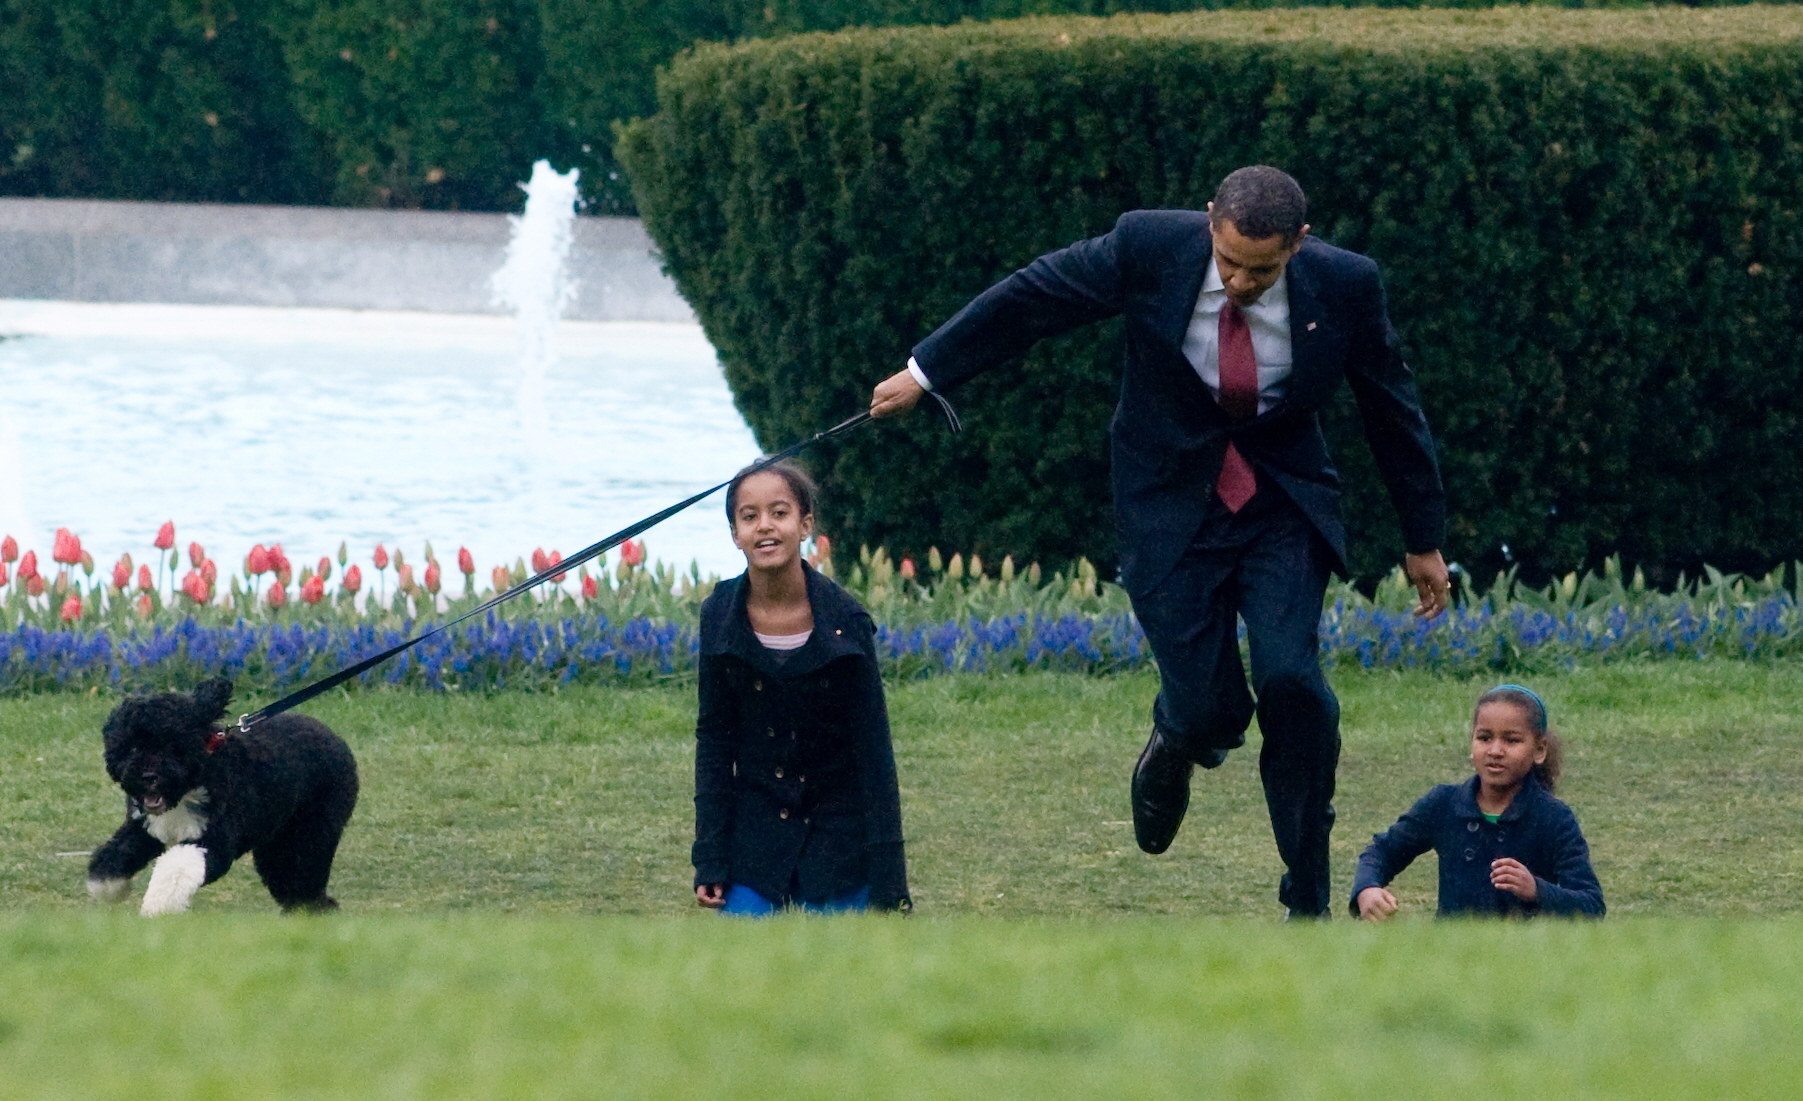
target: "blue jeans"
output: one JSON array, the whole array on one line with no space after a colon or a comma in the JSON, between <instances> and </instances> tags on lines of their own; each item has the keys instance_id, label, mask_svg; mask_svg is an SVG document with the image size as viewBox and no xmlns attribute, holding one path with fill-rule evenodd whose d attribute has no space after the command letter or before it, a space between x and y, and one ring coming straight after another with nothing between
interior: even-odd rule
<instances>
[{"instance_id":1,"label":"blue jeans","mask_svg":"<svg viewBox=\"0 0 1803 1101\"><path fill-rule=\"evenodd\" d=\"M765 917L780 912L784 906L741 884L734 883L728 886L724 904L718 912L723 915L742 917ZM820 903L796 902L789 905L809 913L824 914L864 911L868 906L870 892L867 886Z\"/></svg>"}]
</instances>

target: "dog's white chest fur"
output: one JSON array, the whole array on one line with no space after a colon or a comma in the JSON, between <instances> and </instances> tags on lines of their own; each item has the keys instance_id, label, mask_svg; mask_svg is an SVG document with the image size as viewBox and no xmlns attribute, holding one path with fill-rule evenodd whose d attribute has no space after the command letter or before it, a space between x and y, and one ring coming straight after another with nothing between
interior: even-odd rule
<instances>
[{"instance_id":1,"label":"dog's white chest fur","mask_svg":"<svg viewBox=\"0 0 1803 1101\"><path fill-rule=\"evenodd\" d=\"M147 815L143 823L145 831L167 847L196 840L202 835L208 820L206 811L207 793L206 788L196 788L185 795L175 807L160 815Z\"/></svg>"}]
</instances>

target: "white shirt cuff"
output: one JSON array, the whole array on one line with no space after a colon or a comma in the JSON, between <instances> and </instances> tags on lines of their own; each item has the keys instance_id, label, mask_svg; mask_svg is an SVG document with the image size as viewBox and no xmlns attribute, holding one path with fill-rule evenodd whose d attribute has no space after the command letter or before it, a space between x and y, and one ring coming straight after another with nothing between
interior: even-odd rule
<instances>
[{"instance_id":1,"label":"white shirt cuff","mask_svg":"<svg viewBox=\"0 0 1803 1101\"><path fill-rule=\"evenodd\" d=\"M930 380L919 366L915 359L911 356L907 363L907 369L916 382L924 389L928 391L934 390Z\"/></svg>"}]
</instances>

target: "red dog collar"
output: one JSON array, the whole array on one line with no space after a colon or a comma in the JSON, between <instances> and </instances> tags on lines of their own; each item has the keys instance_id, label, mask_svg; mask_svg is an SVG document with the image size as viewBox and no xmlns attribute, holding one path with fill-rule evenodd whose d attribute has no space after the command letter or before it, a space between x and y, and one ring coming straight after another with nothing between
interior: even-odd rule
<instances>
[{"instance_id":1,"label":"red dog collar","mask_svg":"<svg viewBox=\"0 0 1803 1101\"><path fill-rule=\"evenodd\" d=\"M210 755L216 752L226 741L226 734L222 731L213 731L208 736L205 743L205 752Z\"/></svg>"}]
</instances>

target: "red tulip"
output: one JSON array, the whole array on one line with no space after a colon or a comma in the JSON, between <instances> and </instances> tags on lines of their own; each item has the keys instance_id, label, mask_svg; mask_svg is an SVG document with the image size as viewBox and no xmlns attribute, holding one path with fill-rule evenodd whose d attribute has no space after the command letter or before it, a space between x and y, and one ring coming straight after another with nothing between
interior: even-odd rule
<instances>
[{"instance_id":1,"label":"red tulip","mask_svg":"<svg viewBox=\"0 0 1803 1101\"><path fill-rule=\"evenodd\" d=\"M279 574L285 572L292 573L292 566L280 543L274 543L268 549L269 561L271 570Z\"/></svg>"},{"instance_id":2,"label":"red tulip","mask_svg":"<svg viewBox=\"0 0 1803 1101\"><path fill-rule=\"evenodd\" d=\"M592 600L597 598L599 590L597 580L593 577L584 575L582 579L581 584L581 589L582 595L585 599Z\"/></svg>"},{"instance_id":3,"label":"red tulip","mask_svg":"<svg viewBox=\"0 0 1803 1101\"><path fill-rule=\"evenodd\" d=\"M360 591L362 580L360 568L357 564L352 564L344 572L341 583L344 590L353 595Z\"/></svg>"},{"instance_id":4,"label":"red tulip","mask_svg":"<svg viewBox=\"0 0 1803 1101\"><path fill-rule=\"evenodd\" d=\"M378 570L382 570L387 567L389 560L388 553L382 543L378 543L375 548L372 560Z\"/></svg>"},{"instance_id":5,"label":"red tulip","mask_svg":"<svg viewBox=\"0 0 1803 1101\"><path fill-rule=\"evenodd\" d=\"M66 527L59 527L55 533L52 558L58 563L72 565L80 562L82 551L79 538Z\"/></svg>"},{"instance_id":6,"label":"red tulip","mask_svg":"<svg viewBox=\"0 0 1803 1101\"><path fill-rule=\"evenodd\" d=\"M332 574L332 563L329 557L322 556L319 560L316 574L324 580L329 580Z\"/></svg>"},{"instance_id":7,"label":"red tulip","mask_svg":"<svg viewBox=\"0 0 1803 1101\"><path fill-rule=\"evenodd\" d=\"M316 573L302 585L300 591L300 597L306 603L311 605L320 603L324 595L324 578Z\"/></svg>"},{"instance_id":8,"label":"red tulip","mask_svg":"<svg viewBox=\"0 0 1803 1101\"><path fill-rule=\"evenodd\" d=\"M43 577L35 572L28 577L21 572L20 576L25 579L27 596L34 598L43 595L46 586Z\"/></svg>"},{"instance_id":9,"label":"red tulip","mask_svg":"<svg viewBox=\"0 0 1803 1101\"><path fill-rule=\"evenodd\" d=\"M166 521L161 526L158 531L153 544L158 550L169 550L174 546L175 538L175 529L172 521Z\"/></svg>"},{"instance_id":10,"label":"red tulip","mask_svg":"<svg viewBox=\"0 0 1803 1101\"><path fill-rule=\"evenodd\" d=\"M91 577L96 567L95 561L91 553L87 550L83 549L80 560L80 564L85 576Z\"/></svg>"},{"instance_id":11,"label":"red tulip","mask_svg":"<svg viewBox=\"0 0 1803 1101\"><path fill-rule=\"evenodd\" d=\"M146 593L153 591L155 584L151 572L147 564L138 566L137 583L138 589Z\"/></svg>"},{"instance_id":12,"label":"red tulip","mask_svg":"<svg viewBox=\"0 0 1803 1101\"><path fill-rule=\"evenodd\" d=\"M547 556L547 568L554 567L562 561L562 556L556 549L552 549ZM562 582L567 576L567 571L556 573L552 575L550 580L554 582Z\"/></svg>"},{"instance_id":13,"label":"red tulip","mask_svg":"<svg viewBox=\"0 0 1803 1101\"><path fill-rule=\"evenodd\" d=\"M403 563L397 567L397 587L403 592L411 592L415 587L414 572L411 565Z\"/></svg>"},{"instance_id":14,"label":"red tulip","mask_svg":"<svg viewBox=\"0 0 1803 1101\"><path fill-rule=\"evenodd\" d=\"M61 619L65 622L71 622L82 617L82 602L79 594L71 594L64 602L60 610Z\"/></svg>"},{"instance_id":15,"label":"red tulip","mask_svg":"<svg viewBox=\"0 0 1803 1101\"><path fill-rule=\"evenodd\" d=\"M531 557L531 562L534 574L544 573L552 564L543 548L534 548Z\"/></svg>"},{"instance_id":16,"label":"red tulip","mask_svg":"<svg viewBox=\"0 0 1803 1101\"><path fill-rule=\"evenodd\" d=\"M22 579L30 579L39 576L37 556L35 551L26 551L19 561L17 570L18 576Z\"/></svg>"},{"instance_id":17,"label":"red tulip","mask_svg":"<svg viewBox=\"0 0 1803 1101\"><path fill-rule=\"evenodd\" d=\"M254 577L270 571L272 567L268 550L260 543L253 546L246 559L245 568L247 574Z\"/></svg>"},{"instance_id":18,"label":"red tulip","mask_svg":"<svg viewBox=\"0 0 1803 1101\"><path fill-rule=\"evenodd\" d=\"M203 546L197 542L190 542L188 553L192 567L198 568L206 556Z\"/></svg>"},{"instance_id":19,"label":"red tulip","mask_svg":"<svg viewBox=\"0 0 1803 1101\"><path fill-rule=\"evenodd\" d=\"M434 561L429 561L424 573L424 584L428 593L436 595L440 591L441 583L441 571L439 565Z\"/></svg>"},{"instance_id":20,"label":"red tulip","mask_svg":"<svg viewBox=\"0 0 1803 1101\"><path fill-rule=\"evenodd\" d=\"M644 544L628 539L620 545L620 556L622 563L628 566L637 566L643 563L645 554Z\"/></svg>"},{"instance_id":21,"label":"red tulip","mask_svg":"<svg viewBox=\"0 0 1803 1101\"><path fill-rule=\"evenodd\" d=\"M115 590L124 590L131 580L131 564L128 556L117 561L112 572L112 583Z\"/></svg>"},{"instance_id":22,"label":"red tulip","mask_svg":"<svg viewBox=\"0 0 1803 1101\"><path fill-rule=\"evenodd\" d=\"M216 584L217 576L217 567L214 561L210 559L203 559L199 567L202 578L210 589Z\"/></svg>"},{"instance_id":23,"label":"red tulip","mask_svg":"<svg viewBox=\"0 0 1803 1101\"><path fill-rule=\"evenodd\" d=\"M8 582L9 578L7 566L4 562L0 562L0 587L4 587Z\"/></svg>"},{"instance_id":24,"label":"red tulip","mask_svg":"<svg viewBox=\"0 0 1803 1101\"><path fill-rule=\"evenodd\" d=\"M197 570L190 570L183 578L180 585L181 591L186 595L196 604L203 604L207 602L208 594L206 583Z\"/></svg>"},{"instance_id":25,"label":"red tulip","mask_svg":"<svg viewBox=\"0 0 1803 1101\"><path fill-rule=\"evenodd\" d=\"M911 580L915 578L917 572L915 564L911 558L904 557L900 562L898 571L901 577L905 579Z\"/></svg>"},{"instance_id":26,"label":"red tulip","mask_svg":"<svg viewBox=\"0 0 1803 1101\"><path fill-rule=\"evenodd\" d=\"M494 591L498 594L506 591L512 587L511 575L505 566L495 566L492 572L492 580Z\"/></svg>"},{"instance_id":27,"label":"red tulip","mask_svg":"<svg viewBox=\"0 0 1803 1101\"><path fill-rule=\"evenodd\" d=\"M154 612L154 601L150 593L146 592L140 594L137 598L135 604L138 614L142 617L148 618Z\"/></svg>"},{"instance_id":28,"label":"red tulip","mask_svg":"<svg viewBox=\"0 0 1803 1101\"><path fill-rule=\"evenodd\" d=\"M458 566L460 571L467 576L473 575L475 571L475 566L471 552L465 547L460 547L458 553Z\"/></svg>"},{"instance_id":29,"label":"red tulip","mask_svg":"<svg viewBox=\"0 0 1803 1101\"><path fill-rule=\"evenodd\" d=\"M832 551L831 540L825 535L817 535L814 540L815 552L818 557L824 559L830 559Z\"/></svg>"},{"instance_id":30,"label":"red tulip","mask_svg":"<svg viewBox=\"0 0 1803 1101\"><path fill-rule=\"evenodd\" d=\"M19 554L19 549L16 539L9 534L0 540L0 564L9 564L18 560Z\"/></svg>"},{"instance_id":31,"label":"red tulip","mask_svg":"<svg viewBox=\"0 0 1803 1101\"><path fill-rule=\"evenodd\" d=\"M265 595L266 602L271 609L279 610L284 607L287 601L286 589L280 583L272 583Z\"/></svg>"}]
</instances>

